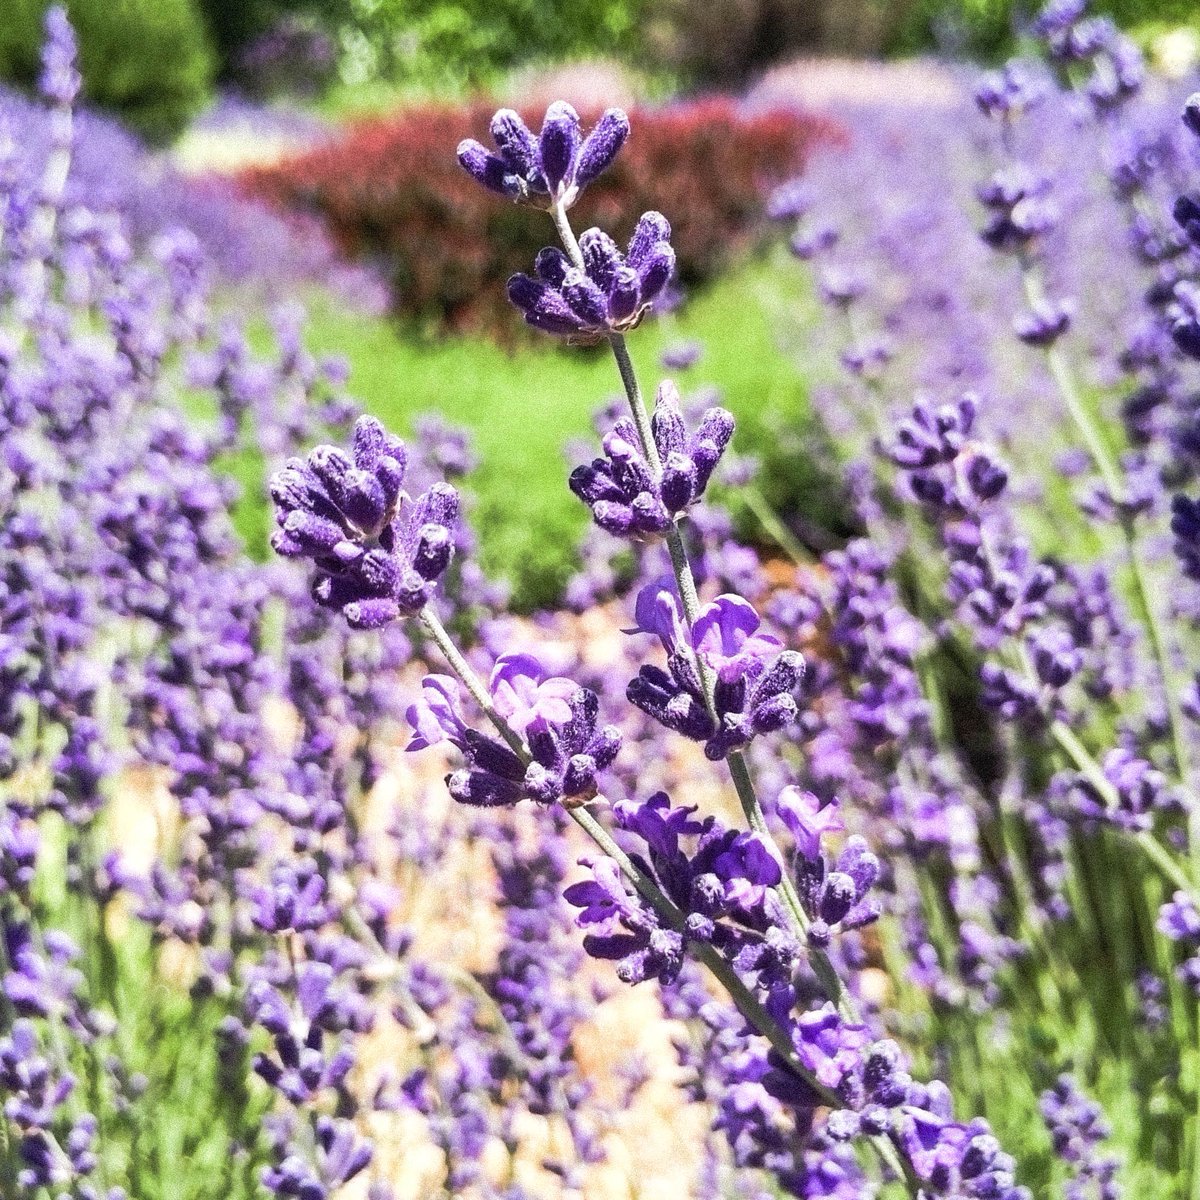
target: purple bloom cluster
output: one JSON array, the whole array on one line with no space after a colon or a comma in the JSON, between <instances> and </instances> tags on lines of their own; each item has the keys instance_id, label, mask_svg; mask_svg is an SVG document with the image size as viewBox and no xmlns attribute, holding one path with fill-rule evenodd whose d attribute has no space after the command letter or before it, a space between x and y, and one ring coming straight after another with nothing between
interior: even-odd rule
<instances>
[{"instance_id":1,"label":"purple bloom cluster","mask_svg":"<svg viewBox=\"0 0 1200 1200\"><path fill-rule=\"evenodd\" d=\"M656 300L664 293L674 271L675 255L670 243L670 225L659 212L646 212L640 219L624 254L604 231L593 227L580 235L578 244L579 262L574 265L563 251L553 247L544 248L536 257L534 277L519 272L508 280L508 297L530 326L583 343L636 328Z\"/></svg>"},{"instance_id":2,"label":"purple bloom cluster","mask_svg":"<svg viewBox=\"0 0 1200 1200\"><path fill-rule=\"evenodd\" d=\"M1050 196L1051 182L1047 177L1020 163L996 171L977 191L977 199L990 215L980 236L992 249L1009 254L1028 254L1039 239L1053 230L1059 219L1058 207Z\"/></svg>"},{"instance_id":3,"label":"purple bloom cluster","mask_svg":"<svg viewBox=\"0 0 1200 1200\"><path fill-rule=\"evenodd\" d=\"M1039 1109L1050 1131L1056 1155L1069 1165L1073 1174L1064 1191L1065 1200L1119 1200L1124 1192L1115 1178L1121 1162L1113 1156L1100 1153L1102 1145L1111 1135L1111 1129L1100 1107L1083 1094L1072 1076L1062 1075L1039 1099Z\"/></svg>"},{"instance_id":4,"label":"purple bloom cluster","mask_svg":"<svg viewBox=\"0 0 1200 1200\"><path fill-rule=\"evenodd\" d=\"M689 629L678 597L669 583L650 583L639 592L636 605L637 627L630 632L655 634L667 655L667 669L644 663L626 688L629 701L662 725L704 745L706 756L715 761L746 745L757 735L777 731L795 720L798 711L795 694L804 676L804 660L798 653L786 650L775 636L759 632L760 620L750 603L735 595L723 595L703 607ZM714 678L711 706L705 690L705 675L710 672Z\"/></svg>"},{"instance_id":5,"label":"purple bloom cluster","mask_svg":"<svg viewBox=\"0 0 1200 1200\"><path fill-rule=\"evenodd\" d=\"M627 116L619 108L608 108L588 135L583 137L579 116L570 104L558 100L547 109L539 136L534 136L517 112L502 108L493 116L489 130L498 153L493 153L473 138L461 141L456 152L464 169L483 186L514 201L568 209L587 186L612 164L631 131Z\"/></svg>"},{"instance_id":6,"label":"purple bloom cluster","mask_svg":"<svg viewBox=\"0 0 1200 1200\"><path fill-rule=\"evenodd\" d=\"M1102 115L1120 106L1139 92L1145 80L1146 70L1142 54L1132 39L1124 36L1110 19L1087 15L1087 0L1051 0L1034 23L1033 32L1045 45L1052 62L1065 71L1082 67L1089 72L1079 91L1094 113Z\"/></svg>"},{"instance_id":7,"label":"purple bloom cluster","mask_svg":"<svg viewBox=\"0 0 1200 1200\"><path fill-rule=\"evenodd\" d=\"M352 457L332 446L317 447L305 460L293 459L270 480L279 528L271 542L280 555L312 559L317 568L312 595L322 606L340 610L353 628L377 629L405 614L412 615L423 609L453 555L459 497L450 484L436 484L413 501L402 490L408 458L402 442L387 434L375 418L361 417L355 427Z\"/></svg>"},{"instance_id":8,"label":"purple bloom cluster","mask_svg":"<svg viewBox=\"0 0 1200 1200\"><path fill-rule=\"evenodd\" d=\"M650 424L660 466L658 471L644 457L632 419L622 416L602 439L605 457L575 468L568 481L571 489L591 510L597 526L617 536L646 536L664 533L679 515L701 498L733 432L733 418L726 410L713 406L704 413L694 433L688 434L676 386L667 380L659 388Z\"/></svg>"},{"instance_id":9,"label":"purple bloom cluster","mask_svg":"<svg viewBox=\"0 0 1200 1200\"><path fill-rule=\"evenodd\" d=\"M598 772L611 765L621 748L621 733L613 726L597 727L599 704L596 694L564 678L547 677L538 660L530 654L508 654L498 659L488 685L495 710L522 742L520 751L501 739L477 733L463 721L458 681L446 675L429 675L423 679L421 700L408 708L408 720L415 733L407 748L414 752L446 740L464 755L468 764L447 778L450 795L464 804L489 807L513 804L526 797L544 804L591 799L596 794Z\"/></svg>"},{"instance_id":10,"label":"purple bloom cluster","mask_svg":"<svg viewBox=\"0 0 1200 1200\"><path fill-rule=\"evenodd\" d=\"M1200 995L1200 910L1192 897L1183 892L1179 892L1159 910L1157 927L1161 933L1182 948L1188 956L1178 969L1179 976L1195 994Z\"/></svg>"},{"instance_id":11,"label":"purple bloom cluster","mask_svg":"<svg viewBox=\"0 0 1200 1200\"><path fill-rule=\"evenodd\" d=\"M618 825L645 846L645 864L662 886L663 893L687 915L685 932L664 928L656 914L637 898L629 896L609 860L590 860L593 879L570 886L565 895L569 903L581 908L578 923L589 930L583 945L592 956L617 961L619 977L632 984L651 977L667 983L676 978L683 964L684 938L715 945L727 954L748 964L765 954L793 958L796 949L772 940L770 913L772 890L782 878L780 865L758 836L723 827L713 816L697 820L694 808L673 808L666 794L658 792L643 803L616 804L613 809ZM690 853L681 845L682 838L695 846Z\"/></svg>"}]
</instances>

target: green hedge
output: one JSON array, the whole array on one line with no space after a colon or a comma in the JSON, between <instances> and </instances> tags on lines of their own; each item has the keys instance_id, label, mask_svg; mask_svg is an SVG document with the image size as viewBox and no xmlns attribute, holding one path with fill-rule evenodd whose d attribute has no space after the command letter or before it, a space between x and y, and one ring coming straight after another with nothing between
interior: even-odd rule
<instances>
[{"instance_id":1,"label":"green hedge","mask_svg":"<svg viewBox=\"0 0 1200 1200\"><path fill-rule=\"evenodd\" d=\"M165 141L180 132L209 96L213 70L213 57L200 15L192 0L67 0L67 8L79 40L85 101L111 111L151 141ZM31 87L38 76L42 26L47 0L2 0L3 15L0 19L0 78Z\"/></svg>"},{"instance_id":2,"label":"green hedge","mask_svg":"<svg viewBox=\"0 0 1200 1200\"><path fill-rule=\"evenodd\" d=\"M430 88L485 85L510 68L531 62L560 61L595 55L633 59L642 41L641 19L649 7L646 0L502 0L380 0L376 3L352 5L346 19L339 20L325 0L324 10L342 30L343 43L357 44L366 56L362 64L364 76Z\"/></svg>"}]
</instances>

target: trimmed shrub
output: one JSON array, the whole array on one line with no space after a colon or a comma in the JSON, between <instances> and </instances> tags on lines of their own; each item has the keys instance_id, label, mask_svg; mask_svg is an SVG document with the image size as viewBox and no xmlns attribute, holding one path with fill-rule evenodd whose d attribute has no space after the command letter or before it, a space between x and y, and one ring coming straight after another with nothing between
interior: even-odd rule
<instances>
[{"instance_id":1,"label":"trimmed shrub","mask_svg":"<svg viewBox=\"0 0 1200 1200\"><path fill-rule=\"evenodd\" d=\"M394 117L357 124L340 140L274 166L249 170L240 177L248 192L289 210L321 216L346 253L372 261L392 280L396 312L439 330L481 329L512 336L503 283L513 271L527 269L548 238L544 216L486 195L460 169L451 151L465 128L484 137L493 106L481 104L471 107L421 106ZM675 214L673 237L680 283L690 287L708 281L754 240L764 189L795 175L816 143L843 136L828 119L781 111L746 117L731 99L716 98L635 113L636 133L613 169L591 186L572 212L577 230L596 223L619 239L628 236L639 213L657 208ZM536 125L542 115L526 111L525 118Z\"/></svg>"},{"instance_id":2,"label":"trimmed shrub","mask_svg":"<svg viewBox=\"0 0 1200 1200\"><path fill-rule=\"evenodd\" d=\"M212 55L194 0L64 0L79 41L84 98L89 104L114 112L146 138L160 143L179 133L208 97L213 68ZM43 20L49 0L4 0L0 28L0 76L27 87L37 79Z\"/></svg>"}]
</instances>

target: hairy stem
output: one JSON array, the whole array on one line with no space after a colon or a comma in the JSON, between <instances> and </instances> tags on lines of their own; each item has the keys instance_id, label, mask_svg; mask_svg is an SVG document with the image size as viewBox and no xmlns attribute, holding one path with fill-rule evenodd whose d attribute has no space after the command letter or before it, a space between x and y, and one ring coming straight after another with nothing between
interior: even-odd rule
<instances>
[{"instance_id":1,"label":"hairy stem","mask_svg":"<svg viewBox=\"0 0 1200 1200\"><path fill-rule=\"evenodd\" d=\"M421 611L420 620L443 654L456 675L464 684L475 701L512 750L528 764L529 756L523 741L501 716L495 707L488 689L475 673L450 636L431 606L427 605Z\"/></svg>"},{"instance_id":2,"label":"hairy stem","mask_svg":"<svg viewBox=\"0 0 1200 1200\"><path fill-rule=\"evenodd\" d=\"M793 933L806 946L809 922L789 873L787 863L769 828L745 758L740 752L731 752L727 761L733 784L748 825L759 837L780 864L782 879L780 887L785 912ZM662 465L642 391L623 334L611 333L608 339L626 395L643 453L654 477L661 477ZM694 575L678 524L671 524L665 538L687 625L690 630L699 616L700 604ZM858 1014L852 999L824 951L810 948L810 960L823 990L847 1020L858 1020ZM567 254L582 270L583 259L569 221L561 205L552 208L552 217ZM716 681L711 669L698 654L696 660L706 706L715 719L714 693Z\"/></svg>"}]
</instances>

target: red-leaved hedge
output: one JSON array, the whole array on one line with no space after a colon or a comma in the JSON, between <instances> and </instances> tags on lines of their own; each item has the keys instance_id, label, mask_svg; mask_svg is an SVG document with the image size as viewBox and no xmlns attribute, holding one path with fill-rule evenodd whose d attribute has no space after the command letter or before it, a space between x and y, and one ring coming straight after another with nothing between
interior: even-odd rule
<instances>
[{"instance_id":1,"label":"red-leaved hedge","mask_svg":"<svg viewBox=\"0 0 1200 1200\"><path fill-rule=\"evenodd\" d=\"M345 252L378 265L392 282L396 312L442 329L485 329L505 337L516 325L506 310L504 284L511 272L530 268L536 252L554 238L545 213L510 203L479 188L458 166L454 151L462 136L473 135L490 144L486 131L494 105L423 106L351 126L341 139L279 164L242 173L241 185L281 209L320 215ZM796 174L817 142L843 139L841 129L827 119L783 110L747 117L728 98L715 98L631 113L633 133L614 166L588 189L571 213L577 232L596 223L620 239L628 236L641 212L657 208L671 219L680 282L689 286L710 279L752 239L761 213L764 190ZM542 114L527 111L524 118L536 129ZM596 114L584 114L585 129Z\"/></svg>"}]
</instances>

